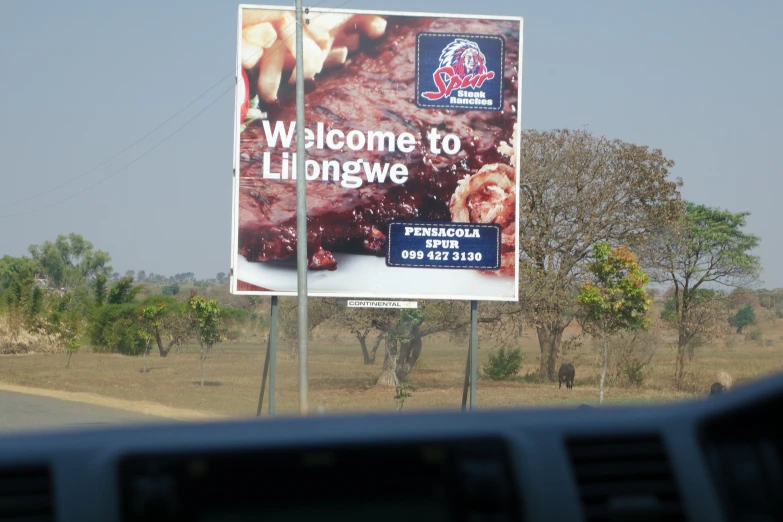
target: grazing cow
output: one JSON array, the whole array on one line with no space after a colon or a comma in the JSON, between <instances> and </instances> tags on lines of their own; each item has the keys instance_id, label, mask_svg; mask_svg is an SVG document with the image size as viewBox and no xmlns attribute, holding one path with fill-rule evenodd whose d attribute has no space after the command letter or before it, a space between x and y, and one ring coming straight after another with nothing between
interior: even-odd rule
<instances>
[{"instance_id":1,"label":"grazing cow","mask_svg":"<svg viewBox=\"0 0 783 522\"><path fill-rule=\"evenodd\" d=\"M726 389L724 385L718 382L714 382L711 387L709 396L711 397L722 394Z\"/></svg>"},{"instance_id":2,"label":"grazing cow","mask_svg":"<svg viewBox=\"0 0 783 522\"><path fill-rule=\"evenodd\" d=\"M568 389L572 389L575 375L575 370L573 365L569 363L561 365L558 375L559 381L559 388L561 388L563 382L565 382Z\"/></svg>"}]
</instances>

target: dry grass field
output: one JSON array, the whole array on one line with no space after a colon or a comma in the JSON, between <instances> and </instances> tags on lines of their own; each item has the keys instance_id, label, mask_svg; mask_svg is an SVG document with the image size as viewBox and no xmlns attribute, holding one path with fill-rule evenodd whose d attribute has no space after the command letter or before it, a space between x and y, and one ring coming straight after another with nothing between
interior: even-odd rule
<instances>
[{"instance_id":1,"label":"dry grass field","mask_svg":"<svg viewBox=\"0 0 783 522\"><path fill-rule=\"evenodd\" d=\"M65 354L37 354L0 357L0 383L66 392L78 392L169 408L177 408L217 415L246 416L255 415L266 343L260 336L257 344L222 343L211 352L206 363L207 387L198 386L199 364L196 348L192 346L161 359L154 351L150 359L151 372L141 374L142 358L84 352L75 354L68 369ZM704 397L719 371L729 371L736 385L783 370L783 319L766 318L760 325L764 335L760 341L746 340L744 335L731 335L699 347L689 364L684 390L676 390L673 385L674 365L674 346L664 344L657 350L641 386L608 385L605 392L608 403L647 403ZM313 411L322 406L327 412L394 411L394 391L374 386L383 360L380 348L376 365L364 365L357 341L349 336L321 335L312 339L309 360L310 404ZM528 329L518 341L525 355L520 377L511 381L478 380L477 399L479 408L554 406L597 402L600 367L597 351L589 342L569 356L577 368L574 390L558 389L557 383L539 383L529 376L538 368L538 348L534 332ZM410 377L415 388L404 406L405 410L436 409L459 409L461 402L467 342L455 343L445 338L426 338L421 358ZM277 407L279 415L297 413L297 360L291 357L286 346L280 346L277 360ZM479 348L479 370L491 352L491 347Z\"/></svg>"}]
</instances>

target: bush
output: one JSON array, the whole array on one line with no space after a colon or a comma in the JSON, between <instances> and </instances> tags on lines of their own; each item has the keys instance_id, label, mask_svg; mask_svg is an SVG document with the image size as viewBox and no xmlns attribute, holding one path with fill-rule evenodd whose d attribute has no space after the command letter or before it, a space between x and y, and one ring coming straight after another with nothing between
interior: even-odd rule
<instances>
[{"instance_id":1,"label":"bush","mask_svg":"<svg viewBox=\"0 0 783 522\"><path fill-rule=\"evenodd\" d=\"M103 306L95 311L89 328L90 343L96 348L103 351L115 351L125 355L139 355L144 352L145 342L139 334L138 318L139 314L139 306L132 304L114 304Z\"/></svg>"},{"instance_id":2,"label":"bush","mask_svg":"<svg viewBox=\"0 0 783 522\"><path fill-rule=\"evenodd\" d=\"M763 343L763 331L759 327L749 330L745 335L745 341L752 341L761 344Z\"/></svg>"},{"instance_id":3,"label":"bush","mask_svg":"<svg viewBox=\"0 0 783 522\"><path fill-rule=\"evenodd\" d=\"M695 350L705 345L706 343L705 339L701 335L695 334L691 339L686 346L686 353L689 360L692 360L695 354Z\"/></svg>"},{"instance_id":4,"label":"bush","mask_svg":"<svg viewBox=\"0 0 783 522\"><path fill-rule=\"evenodd\" d=\"M507 380L516 376L520 372L523 356L520 348L512 348L508 349L504 346L501 346L496 353L490 354L488 362L483 367L483 376L488 379L493 380Z\"/></svg>"},{"instance_id":5,"label":"bush","mask_svg":"<svg viewBox=\"0 0 783 522\"><path fill-rule=\"evenodd\" d=\"M645 375L644 371L646 363L639 361L631 361L621 366L621 370L624 377L632 386L641 387L644 381Z\"/></svg>"},{"instance_id":6,"label":"bush","mask_svg":"<svg viewBox=\"0 0 783 522\"><path fill-rule=\"evenodd\" d=\"M180 290L180 286L178 284L174 283L175 284L166 285L162 287L162 293L165 295L169 295L173 296L178 294Z\"/></svg>"},{"instance_id":7,"label":"bush","mask_svg":"<svg viewBox=\"0 0 783 522\"><path fill-rule=\"evenodd\" d=\"M254 314L247 310L239 308L225 307L221 307L221 320L224 324L235 325L243 325L249 322Z\"/></svg>"}]
</instances>

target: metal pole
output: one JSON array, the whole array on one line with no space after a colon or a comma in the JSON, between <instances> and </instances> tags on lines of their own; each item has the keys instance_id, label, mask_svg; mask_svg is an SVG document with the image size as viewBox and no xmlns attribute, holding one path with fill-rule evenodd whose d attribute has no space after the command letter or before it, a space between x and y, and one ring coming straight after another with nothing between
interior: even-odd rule
<instances>
[{"instance_id":1,"label":"metal pole","mask_svg":"<svg viewBox=\"0 0 783 522\"><path fill-rule=\"evenodd\" d=\"M297 241L297 278L298 312L297 330L298 340L299 375L299 407L301 415L306 415L308 411L308 312L307 289L307 243L305 157L304 110L303 31L302 0L296 0L296 156L296 219Z\"/></svg>"},{"instance_id":2,"label":"metal pole","mask_svg":"<svg viewBox=\"0 0 783 522\"><path fill-rule=\"evenodd\" d=\"M462 400L461 409L464 412L466 409L470 379L471 357L471 351L470 347L469 347L465 371Z\"/></svg>"},{"instance_id":3,"label":"metal pole","mask_svg":"<svg viewBox=\"0 0 783 522\"><path fill-rule=\"evenodd\" d=\"M268 340L266 353L265 357L260 391L256 415L259 418L261 414L264 395L266 383L269 364L271 347L271 330L270 332L270 336Z\"/></svg>"},{"instance_id":4,"label":"metal pole","mask_svg":"<svg viewBox=\"0 0 783 522\"><path fill-rule=\"evenodd\" d=\"M477 335L478 324L477 301L473 300L471 302L471 324L469 356L470 360L470 410L472 411L476 405L476 391L477 369L477 346L478 342Z\"/></svg>"},{"instance_id":5,"label":"metal pole","mask_svg":"<svg viewBox=\"0 0 783 522\"><path fill-rule=\"evenodd\" d=\"M271 301L270 337L269 352L270 365L269 368L269 389L268 410L269 416L275 416L276 382L276 355L277 325L278 296L272 296Z\"/></svg>"},{"instance_id":6,"label":"metal pole","mask_svg":"<svg viewBox=\"0 0 783 522\"><path fill-rule=\"evenodd\" d=\"M278 300L278 296L272 296L271 303L271 311L270 328L261 386L256 416L260 416L262 408L267 376L269 374L269 397L268 401L269 415L272 416L275 414L275 392L276 370L277 310Z\"/></svg>"}]
</instances>

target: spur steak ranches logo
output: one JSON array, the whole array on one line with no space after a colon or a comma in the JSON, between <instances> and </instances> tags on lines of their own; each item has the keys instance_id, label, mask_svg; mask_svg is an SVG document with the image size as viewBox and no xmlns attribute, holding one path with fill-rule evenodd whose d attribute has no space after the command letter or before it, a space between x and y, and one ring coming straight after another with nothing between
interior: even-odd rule
<instances>
[{"instance_id":1,"label":"spur steak ranches logo","mask_svg":"<svg viewBox=\"0 0 783 522\"><path fill-rule=\"evenodd\" d=\"M498 111L502 109L503 97L504 39L498 36L436 33L419 33L417 37L416 60L416 104L422 108L444 108L462 110L483 110Z\"/></svg>"}]
</instances>

